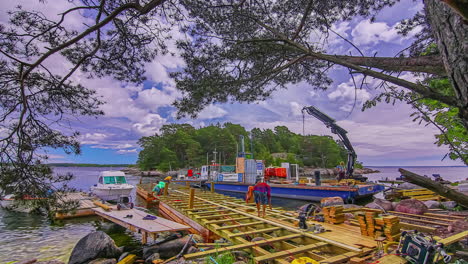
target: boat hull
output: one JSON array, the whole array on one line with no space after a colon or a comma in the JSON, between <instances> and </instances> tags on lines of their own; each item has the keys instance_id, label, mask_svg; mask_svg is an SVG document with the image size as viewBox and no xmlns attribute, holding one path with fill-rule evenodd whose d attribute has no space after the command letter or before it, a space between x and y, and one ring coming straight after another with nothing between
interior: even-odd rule
<instances>
[{"instance_id":1,"label":"boat hull","mask_svg":"<svg viewBox=\"0 0 468 264\"><path fill-rule=\"evenodd\" d=\"M134 188L132 185L131 187L119 188L114 188L110 187L106 188L102 187L93 187L91 190L93 194L106 201L117 201L122 197L128 197L132 194L131 193Z\"/></svg>"},{"instance_id":2,"label":"boat hull","mask_svg":"<svg viewBox=\"0 0 468 264\"><path fill-rule=\"evenodd\" d=\"M360 187L322 186L297 186L291 185L285 186L271 185L271 196L274 197L312 201L319 201L324 198L329 197L341 197L346 202L353 202L356 200L371 196L385 189L383 185L365 185ZM249 185L236 183L215 183L215 189L221 191L244 193L247 192Z\"/></svg>"}]
</instances>

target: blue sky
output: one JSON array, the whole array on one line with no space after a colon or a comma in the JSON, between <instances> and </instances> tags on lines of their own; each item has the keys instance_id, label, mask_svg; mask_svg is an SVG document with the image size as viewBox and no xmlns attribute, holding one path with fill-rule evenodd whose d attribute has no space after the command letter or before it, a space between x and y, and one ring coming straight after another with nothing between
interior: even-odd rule
<instances>
[{"instance_id":1,"label":"blue sky","mask_svg":"<svg viewBox=\"0 0 468 264\"><path fill-rule=\"evenodd\" d=\"M346 129L360 161L367 165L392 165L396 166L421 165L462 165L461 161L441 160L448 149L433 145L435 128L421 126L413 122L409 116L412 111L409 106L401 103L394 106L383 104L364 112L360 111L362 103L379 92L373 88L380 82L367 78L368 85L363 89L357 91L357 104L354 111L350 112L354 101L355 90L347 70L337 67L329 73L334 81L327 91L316 91L306 83L291 85L286 89L275 92L269 100L252 104L241 104L234 102L207 106L200 114L198 119L175 120L175 109L171 105L173 101L181 98L181 93L175 89L174 81L170 79L168 73L185 66L183 60L177 56L158 56L153 62L146 64L146 74L148 81L141 85L124 84L110 78L88 80L80 72L74 76L74 80L96 91L106 103L102 108L106 115L96 118L80 117L70 120L71 127L81 132L82 156L67 155L57 150L47 150L51 162L108 163L136 163L139 149L136 141L141 137L152 135L160 129L162 125L174 122L181 123L186 122L198 127L220 122L230 122L240 124L249 129L256 127L264 129L282 125L286 126L293 132L302 133L302 117L300 110L303 106L314 105L330 116L337 120L339 125ZM402 18L408 18L423 7L421 1L406 0L382 11L373 24L368 19L358 18L333 25L335 31L348 38L368 56L393 56L411 43L411 36L403 38L397 34L395 26ZM311 36L311 40L323 42L330 54L358 54L351 46L333 34L326 41L320 36ZM47 15L55 16L72 5L67 1L51 1L46 5L36 1L23 1L29 3L25 7L43 11ZM305 133L310 134L331 135L330 131L321 123L308 115L305 121ZM48 62L49 67L59 72L72 66L59 56ZM6 22L5 11L16 6L19 2L1 0L0 22ZM66 24L79 30L85 22L81 16L71 16ZM402 78L415 80L410 74L402 74ZM179 32L173 31L174 40L182 36ZM177 54L173 41L167 44Z\"/></svg>"}]
</instances>

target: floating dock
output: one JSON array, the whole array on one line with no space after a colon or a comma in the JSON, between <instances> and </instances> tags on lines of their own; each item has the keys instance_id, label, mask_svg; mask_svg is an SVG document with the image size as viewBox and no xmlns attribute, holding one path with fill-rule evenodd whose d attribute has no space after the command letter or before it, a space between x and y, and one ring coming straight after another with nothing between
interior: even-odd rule
<instances>
[{"instance_id":1,"label":"floating dock","mask_svg":"<svg viewBox=\"0 0 468 264\"><path fill-rule=\"evenodd\" d=\"M97 201L97 197L90 196L85 193L68 193L62 197L64 201L74 200L79 202L79 207L72 212L64 213L57 212L55 215L55 219L66 219L87 216L96 215L108 220L128 229L133 232L142 233L142 243L146 244L149 236L153 240L157 238L157 234L161 232L174 231L189 230L191 227L168 220L158 216L154 216L156 219L146 220L142 219L149 214L136 208L118 210L115 205L103 204ZM133 217L128 217L130 215Z\"/></svg>"}]
</instances>

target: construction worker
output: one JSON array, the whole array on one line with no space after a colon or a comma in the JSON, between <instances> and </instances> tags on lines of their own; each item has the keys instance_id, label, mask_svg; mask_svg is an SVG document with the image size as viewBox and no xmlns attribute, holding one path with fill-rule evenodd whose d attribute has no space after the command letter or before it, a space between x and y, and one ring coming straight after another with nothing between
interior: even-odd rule
<instances>
[{"instance_id":1,"label":"construction worker","mask_svg":"<svg viewBox=\"0 0 468 264\"><path fill-rule=\"evenodd\" d=\"M271 202L271 188L267 183L260 181L254 186L253 190L255 202L256 203L258 216L261 217L259 216L265 217L266 215L265 210L266 212L266 205L268 204L270 209L272 209ZM261 215L260 209L260 205L262 205L262 213Z\"/></svg>"}]
</instances>

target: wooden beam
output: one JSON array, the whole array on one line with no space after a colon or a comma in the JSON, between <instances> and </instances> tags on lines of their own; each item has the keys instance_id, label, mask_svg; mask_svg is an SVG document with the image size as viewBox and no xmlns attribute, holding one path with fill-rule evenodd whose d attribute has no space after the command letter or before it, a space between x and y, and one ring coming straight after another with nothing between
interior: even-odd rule
<instances>
[{"instance_id":1,"label":"wooden beam","mask_svg":"<svg viewBox=\"0 0 468 264\"><path fill-rule=\"evenodd\" d=\"M233 235L229 235L230 238L235 237L241 236L254 234L261 233L266 233L281 230L279 229L283 229L279 227L271 227L269 228L261 229L244 232L236 233L231 234Z\"/></svg>"},{"instance_id":2,"label":"wooden beam","mask_svg":"<svg viewBox=\"0 0 468 264\"><path fill-rule=\"evenodd\" d=\"M393 211L389 211L389 213L397 215L402 215L406 216L417 217L427 220L432 220L445 221L454 222L458 220L455 220L451 219L436 217L423 215L419 215L415 214L405 213Z\"/></svg>"},{"instance_id":3,"label":"wooden beam","mask_svg":"<svg viewBox=\"0 0 468 264\"><path fill-rule=\"evenodd\" d=\"M320 242L318 243L312 244L287 250L268 254L263 256L257 257L254 258L255 262L262 262L291 255L302 253L308 251L322 247L329 244L321 242Z\"/></svg>"},{"instance_id":4,"label":"wooden beam","mask_svg":"<svg viewBox=\"0 0 468 264\"><path fill-rule=\"evenodd\" d=\"M215 229L217 230L222 230L238 228L243 227L252 226L262 224L264 223L261 221L257 221L255 222L247 223L243 224L231 225L226 226L222 226L218 228Z\"/></svg>"},{"instance_id":5,"label":"wooden beam","mask_svg":"<svg viewBox=\"0 0 468 264\"><path fill-rule=\"evenodd\" d=\"M188 207L189 209L193 209L193 205L195 193L195 189L191 188L190 191L189 198Z\"/></svg>"},{"instance_id":6,"label":"wooden beam","mask_svg":"<svg viewBox=\"0 0 468 264\"><path fill-rule=\"evenodd\" d=\"M213 220L205 222L202 223L204 224L214 224L228 222L235 221L239 221L243 220L252 219L249 217L241 217L237 218L225 219L217 220Z\"/></svg>"},{"instance_id":7,"label":"wooden beam","mask_svg":"<svg viewBox=\"0 0 468 264\"><path fill-rule=\"evenodd\" d=\"M407 220L417 222L432 224L435 225L448 226L451 224L445 223L434 222L434 220L427 220L415 218L409 217L399 216L398 214L398 217L402 220Z\"/></svg>"},{"instance_id":8,"label":"wooden beam","mask_svg":"<svg viewBox=\"0 0 468 264\"><path fill-rule=\"evenodd\" d=\"M400 222L400 227L401 225L402 229L411 230L417 230L421 232L426 232L431 233L435 231L436 231L437 228L424 226L413 224L408 223L404 222Z\"/></svg>"},{"instance_id":9,"label":"wooden beam","mask_svg":"<svg viewBox=\"0 0 468 264\"><path fill-rule=\"evenodd\" d=\"M443 243L445 246L448 245L452 244L461 240L467 237L468 237L468 230L463 232L462 232L458 234L448 237L438 241L439 243Z\"/></svg>"},{"instance_id":10,"label":"wooden beam","mask_svg":"<svg viewBox=\"0 0 468 264\"><path fill-rule=\"evenodd\" d=\"M195 218L208 219L214 219L222 217L231 217L229 216L240 215L237 213L227 213L225 214L219 214L207 216L199 216L195 214L196 215L191 215Z\"/></svg>"},{"instance_id":11,"label":"wooden beam","mask_svg":"<svg viewBox=\"0 0 468 264\"><path fill-rule=\"evenodd\" d=\"M189 259L199 258L209 254L218 253L226 251L232 251L244 249L255 246L261 246L266 245L277 242L282 241L288 240L301 237L301 235L297 234L293 234L285 236L284 236L271 239L261 240L254 242L249 242L237 245L225 247L221 247L216 249L208 250L184 255L184 258L188 260Z\"/></svg>"}]
</instances>

